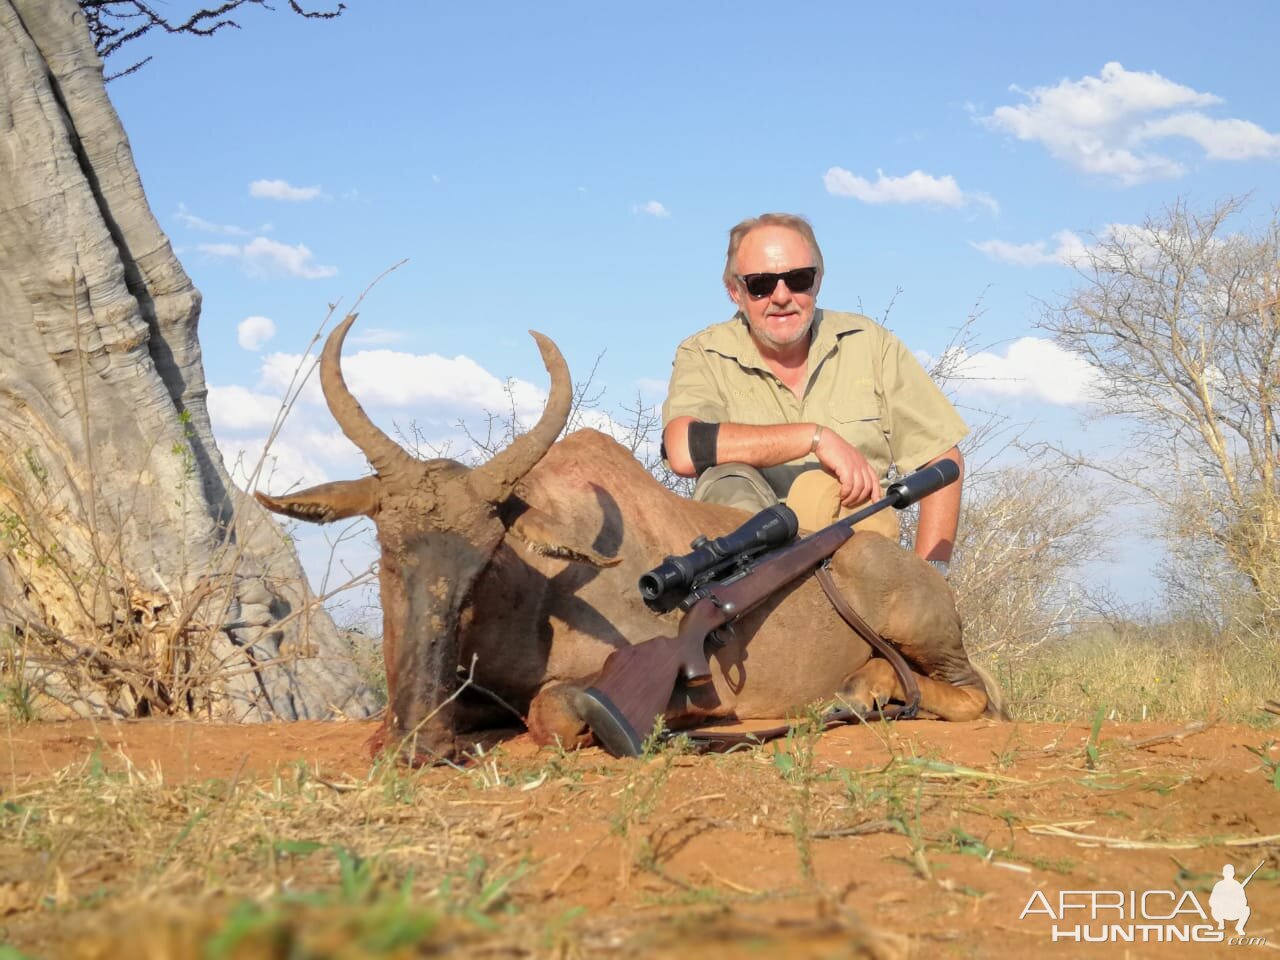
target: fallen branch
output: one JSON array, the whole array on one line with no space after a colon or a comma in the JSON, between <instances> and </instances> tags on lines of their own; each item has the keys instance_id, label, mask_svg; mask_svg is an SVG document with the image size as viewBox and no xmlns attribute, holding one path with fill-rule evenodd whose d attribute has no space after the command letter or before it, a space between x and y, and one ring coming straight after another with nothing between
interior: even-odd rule
<instances>
[{"instance_id":1,"label":"fallen branch","mask_svg":"<svg viewBox=\"0 0 1280 960\"><path fill-rule=\"evenodd\" d=\"M1200 849L1218 846L1238 847L1257 846L1280 843L1280 834L1256 837L1214 838L1206 840L1153 841L1080 833L1062 824L1034 824L1023 828L1033 835L1057 837L1074 840L1081 845L1099 845L1117 849ZM1084 826L1094 821L1071 822L1071 826Z\"/></svg>"},{"instance_id":2,"label":"fallen branch","mask_svg":"<svg viewBox=\"0 0 1280 960\"><path fill-rule=\"evenodd\" d=\"M1194 721L1177 730L1140 739L1124 738L1116 742L1122 745L1137 749L1170 742L1178 742L1190 736L1205 732L1217 724L1217 718L1210 720L1200 720Z\"/></svg>"}]
</instances>

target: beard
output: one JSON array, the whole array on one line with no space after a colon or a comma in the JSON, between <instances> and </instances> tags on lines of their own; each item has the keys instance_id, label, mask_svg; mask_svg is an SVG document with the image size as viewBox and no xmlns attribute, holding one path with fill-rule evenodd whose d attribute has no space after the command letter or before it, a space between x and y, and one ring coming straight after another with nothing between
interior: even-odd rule
<instances>
[{"instance_id":1,"label":"beard","mask_svg":"<svg viewBox=\"0 0 1280 960\"><path fill-rule=\"evenodd\" d=\"M748 317L748 325L754 337L759 341L772 349L779 350L792 346L808 337L812 326L813 314L811 310L806 320L804 310L794 309L782 313L768 314L758 322Z\"/></svg>"}]
</instances>

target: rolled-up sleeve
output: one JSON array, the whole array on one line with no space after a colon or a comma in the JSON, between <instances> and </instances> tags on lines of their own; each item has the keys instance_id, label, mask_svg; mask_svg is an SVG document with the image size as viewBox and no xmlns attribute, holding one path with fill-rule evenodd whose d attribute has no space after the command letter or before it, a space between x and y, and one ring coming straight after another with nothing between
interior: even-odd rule
<instances>
[{"instance_id":1,"label":"rolled-up sleeve","mask_svg":"<svg viewBox=\"0 0 1280 960\"><path fill-rule=\"evenodd\" d=\"M724 422L727 418L727 406L706 352L686 343L678 348L674 359L668 393L663 405L663 426L678 417L689 416L701 421L712 423Z\"/></svg>"},{"instance_id":2,"label":"rolled-up sleeve","mask_svg":"<svg viewBox=\"0 0 1280 960\"><path fill-rule=\"evenodd\" d=\"M902 342L895 337L889 337L883 361L883 396L886 413L885 430L894 461L901 472L912 472L958 444L969 432L967 425L940 389Z\"/></svg>"}]
</instances>

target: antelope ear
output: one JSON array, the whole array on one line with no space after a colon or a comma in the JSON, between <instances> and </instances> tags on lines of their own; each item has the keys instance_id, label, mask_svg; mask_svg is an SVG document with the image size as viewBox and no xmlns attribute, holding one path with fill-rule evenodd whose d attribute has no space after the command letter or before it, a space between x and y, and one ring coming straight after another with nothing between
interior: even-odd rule
<instances>
[{"instance_id":1,"label":"antelope ear","mask_svg":"<svg viewBox=\"0 0 1280 960\"><path fill-rule=\"evenodd\" d=\"M601 567L617 566L622 561L620 556L611 557L601 554L584 537L585 532L581 527L564 522L554 515L527 505L508 527L510 533L536 553Z\"/></svg>"},{"instance_id":2,"label":"antelope ear","mask_svg":"<svg viewBox=\"0 0 1280 960\"><path fill-rule=\"evenodd\" d=\"M374 475L357 480L326 483L286 496L274 497L258 492L254 493L255 499L269 510L296 519L318 523L326 523L359 515L372 516L376 510L378 481Z\"/></svg>"}]
</instances>

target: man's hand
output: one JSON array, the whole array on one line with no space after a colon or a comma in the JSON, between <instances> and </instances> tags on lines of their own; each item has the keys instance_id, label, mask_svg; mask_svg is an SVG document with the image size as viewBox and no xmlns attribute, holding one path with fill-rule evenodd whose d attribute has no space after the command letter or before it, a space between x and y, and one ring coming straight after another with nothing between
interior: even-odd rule
<instances>
[{"instance_id":1,"label":"man's hand","mask_svg":"<svg viewBox=\"0 0 1280 960\"><path fill-rule=\"evenodd\" d=\"M840 503L846 507L852 507L869 500L880 492L879 479L863 454L832 430L825 427L814 453L826 471L833 475L840 483Z\"/></svg>"}]
</instances>

